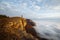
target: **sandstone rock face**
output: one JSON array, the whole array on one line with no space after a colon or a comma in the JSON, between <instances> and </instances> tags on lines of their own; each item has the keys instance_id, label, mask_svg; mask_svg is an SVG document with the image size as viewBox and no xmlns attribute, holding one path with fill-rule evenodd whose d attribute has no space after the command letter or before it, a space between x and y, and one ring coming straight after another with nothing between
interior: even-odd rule
<instances>
[{"instance_id":1,"label":"sandstone rock face","mask_svg":"<svg viewBox=\"0 0 60 40\"><path fill-rule=\"evenodd\" d=\"M36 25L32 20L23 18L21 17L14 17L4 18L4 16L2 20L0 17L0 40L47 40L39 37L38 37L36 32L34 28L32 27Z\"/></svg>"},{"instance_id":2,"label":"sandstone rock face","mask_svg":"<svg viewBox=\"0 0 60 40\"><path fill-rule=\"evenodd\" d=\"M25 28L27 24L27 22L25 18L17 17L13 17L9 18L5 18L1 19L0 17L0 40L38 40L37 38L33 38L35 37L29 33L27 33Z\"/></svg>"}]
</instances>

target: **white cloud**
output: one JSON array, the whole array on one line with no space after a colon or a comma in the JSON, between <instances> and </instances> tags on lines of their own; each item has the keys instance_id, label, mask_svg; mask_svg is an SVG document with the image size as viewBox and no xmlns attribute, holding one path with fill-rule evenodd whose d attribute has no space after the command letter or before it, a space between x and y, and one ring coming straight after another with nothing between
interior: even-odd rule
<instances>
[{"instance_id":1,"label":"white cloud","mask_svg":"<svg viewBox=\"0 0 60 40\"><path fill-rule=\"evenodd\" d=\"M38 2L42 2L42 0L35 0Z\"/></svg>"},{"instance_id":2,"label":"white cloud","mask_svg":"<svg viewBox=\"0 0 60 40\"><path fill-rule=\"evenodd\" d=\"M45 4L45 7L48 8L50 6L47 4Z\"/></svg>"},{"instance_id":3,"label":"white cloud","mask_svg":"<svg viewBox=\"0 0 60 40\"><path fill-rule=\"evenodd\" d=\"M4 10L8 9L8 11L10 11L15 12L13 11L18 12L19 12L23 9L27 7L27 3L21 3L17 5L14 4L10 2L1 2L0 7L0 9L4 9Z\"/></svg>"},{"instance_id":4,"label":"white cloud","mask_svg":"<svg viewBox=\"0 0 60 40\"><path fill-rule=\"evenodd\" d=\"M46 8L47 10L51 10L52 12L56 11L54 12L60 12L60 5L56 6L47 6Z\"/></svg>"},{"instance_id":5,"label":"white cloud","mask_svg":"<svg viewBox=\"0 0 60 40\"><path fill-rule=\"evenodd\" d=\"M60 0L46 0L42 1L43 3L42 2L43 6L44 9L48 9L51 10L49 9L54 10L60 10Z\"/></svg>"},{"instance_id":6,"label":"white cloud","mask_svg":"<svg viewBox=\"0 0 60 40\"><path fill-rule=\"evenodd\" d=\"M56 6L54 7L51 8L55 10L60 10L60 6Z\"/></svg>"},{"instance_id":7,"label":"white cloud","mask_svg":"<svg viewBox=\"0 0 60 40\"><path fill-rule=\"evenodd\" d=\"M36 11L38 11L42 8L39 6L35 5L34 7Z\"/></svg>"},{"instance_id":8,"label":"white cloud","mask_svg":"<svg viewBox=\"0 0 60 40\"><path fill-rule=\"evenodd\" d=\"M0 7L0 10L4 10L4 8Z\"/></svg>"},{"instance_id":9,"label":"white cloud","mask_svg":"<svg viewBox=\"0 0 60 40\"><path fill-rule=\"evenodd\" d=\"M54 6L46 4L45 3L45 7L42 7L48 9L48 10L52 10L55 11L53 10L58 11L60 10L60 5L52 5Z\"/></svg>"},{"instance_id":10,"label":"white cloud","mask_svg":"<svg viewBox=\"0 0 60 40\"><path fill-rule=\"evenodd\" d=\"M60 2L60 0L52 0L53 2L58 3Z\"/></svg>"},{"instance_id":11,"label":"white cloud","mask_svg":"<svg viewBox=\"0 0 60 40\"><path fill-rule=\"evenodd\" d=\"M27 3L22 3L20 6L24 8L27 7Z\"/></svg>"},{"instance_id":12,"label":"white cloud","mask_svg":"<svg viewBox=\"0 0 60 40\"><path fill-rule=\"evenodd\" d=\"M5 6L4 7L11 8L11 3L5 2L1 2L0 6L3 6L1 7Z\"/></svg>"},{"instance_id":13,"label":"white cloud","mask_svg":"<svg viewBox=\"0 0 60 40\"><path fill-rule=\"evenodd\" d=\"M32 2L31 6L30 7L32 10L36 12L40 10L42 8L40 6L36 5L36 2Z\"/></svg>"}]
</instances>

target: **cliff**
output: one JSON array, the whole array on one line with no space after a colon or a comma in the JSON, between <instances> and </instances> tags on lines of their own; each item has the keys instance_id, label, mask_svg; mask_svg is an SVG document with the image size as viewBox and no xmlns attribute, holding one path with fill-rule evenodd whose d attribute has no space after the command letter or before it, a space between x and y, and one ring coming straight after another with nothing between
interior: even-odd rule
<instances>
[{"instance_id":1,"label":"cliff","mask_svg":"<svg viewBox=\"0 0 60 40\"><path fill-rule=\"evenodd\" d=\"M40 38L40 37L38 37L36 31L34 30L33 26L37 25L32 20L29 19L23 18L22 17L4 17L3 15L0 19L0 40L43 40L43 39ZM45 40L45 39L44 40Z\"/></svg>"}]
</instances>

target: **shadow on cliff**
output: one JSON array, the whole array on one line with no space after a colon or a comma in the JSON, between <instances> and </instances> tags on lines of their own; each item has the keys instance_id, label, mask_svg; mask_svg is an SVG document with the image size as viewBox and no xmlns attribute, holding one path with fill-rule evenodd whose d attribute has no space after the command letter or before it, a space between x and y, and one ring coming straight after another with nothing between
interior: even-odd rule
<instances>
[{"instance_id":1,"label":"shadow on cliff","mask_svg":"<svg viewBox=\"0 0 60 40\"><path fill-rule=\"evenodd\" d=\"M48 40L44 38L41 38L39 35L38 37L36 30L35 31L34 26L36 26L36 25L32 20L28 19L25 20L27 20L27 24L25 28L27 33L29 33L33 35L35 37L33 38L38 38L40 40Z\"/></svg>"}]
</instances>

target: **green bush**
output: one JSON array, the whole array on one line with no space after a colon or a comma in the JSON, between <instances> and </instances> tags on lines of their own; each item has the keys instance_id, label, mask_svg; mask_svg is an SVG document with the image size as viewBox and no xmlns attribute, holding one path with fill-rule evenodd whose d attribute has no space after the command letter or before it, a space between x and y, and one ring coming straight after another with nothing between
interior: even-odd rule
<instances>
[{"instance_id":1,"label":"green bush","mask_svg":"<svg viewBox=\"0 0 60 40\"><path fill-rule=\"evenodd\" d=\"M0 18L8 18L8 16L4 15L0 15Z\"/></svg>"}]
</instances>

